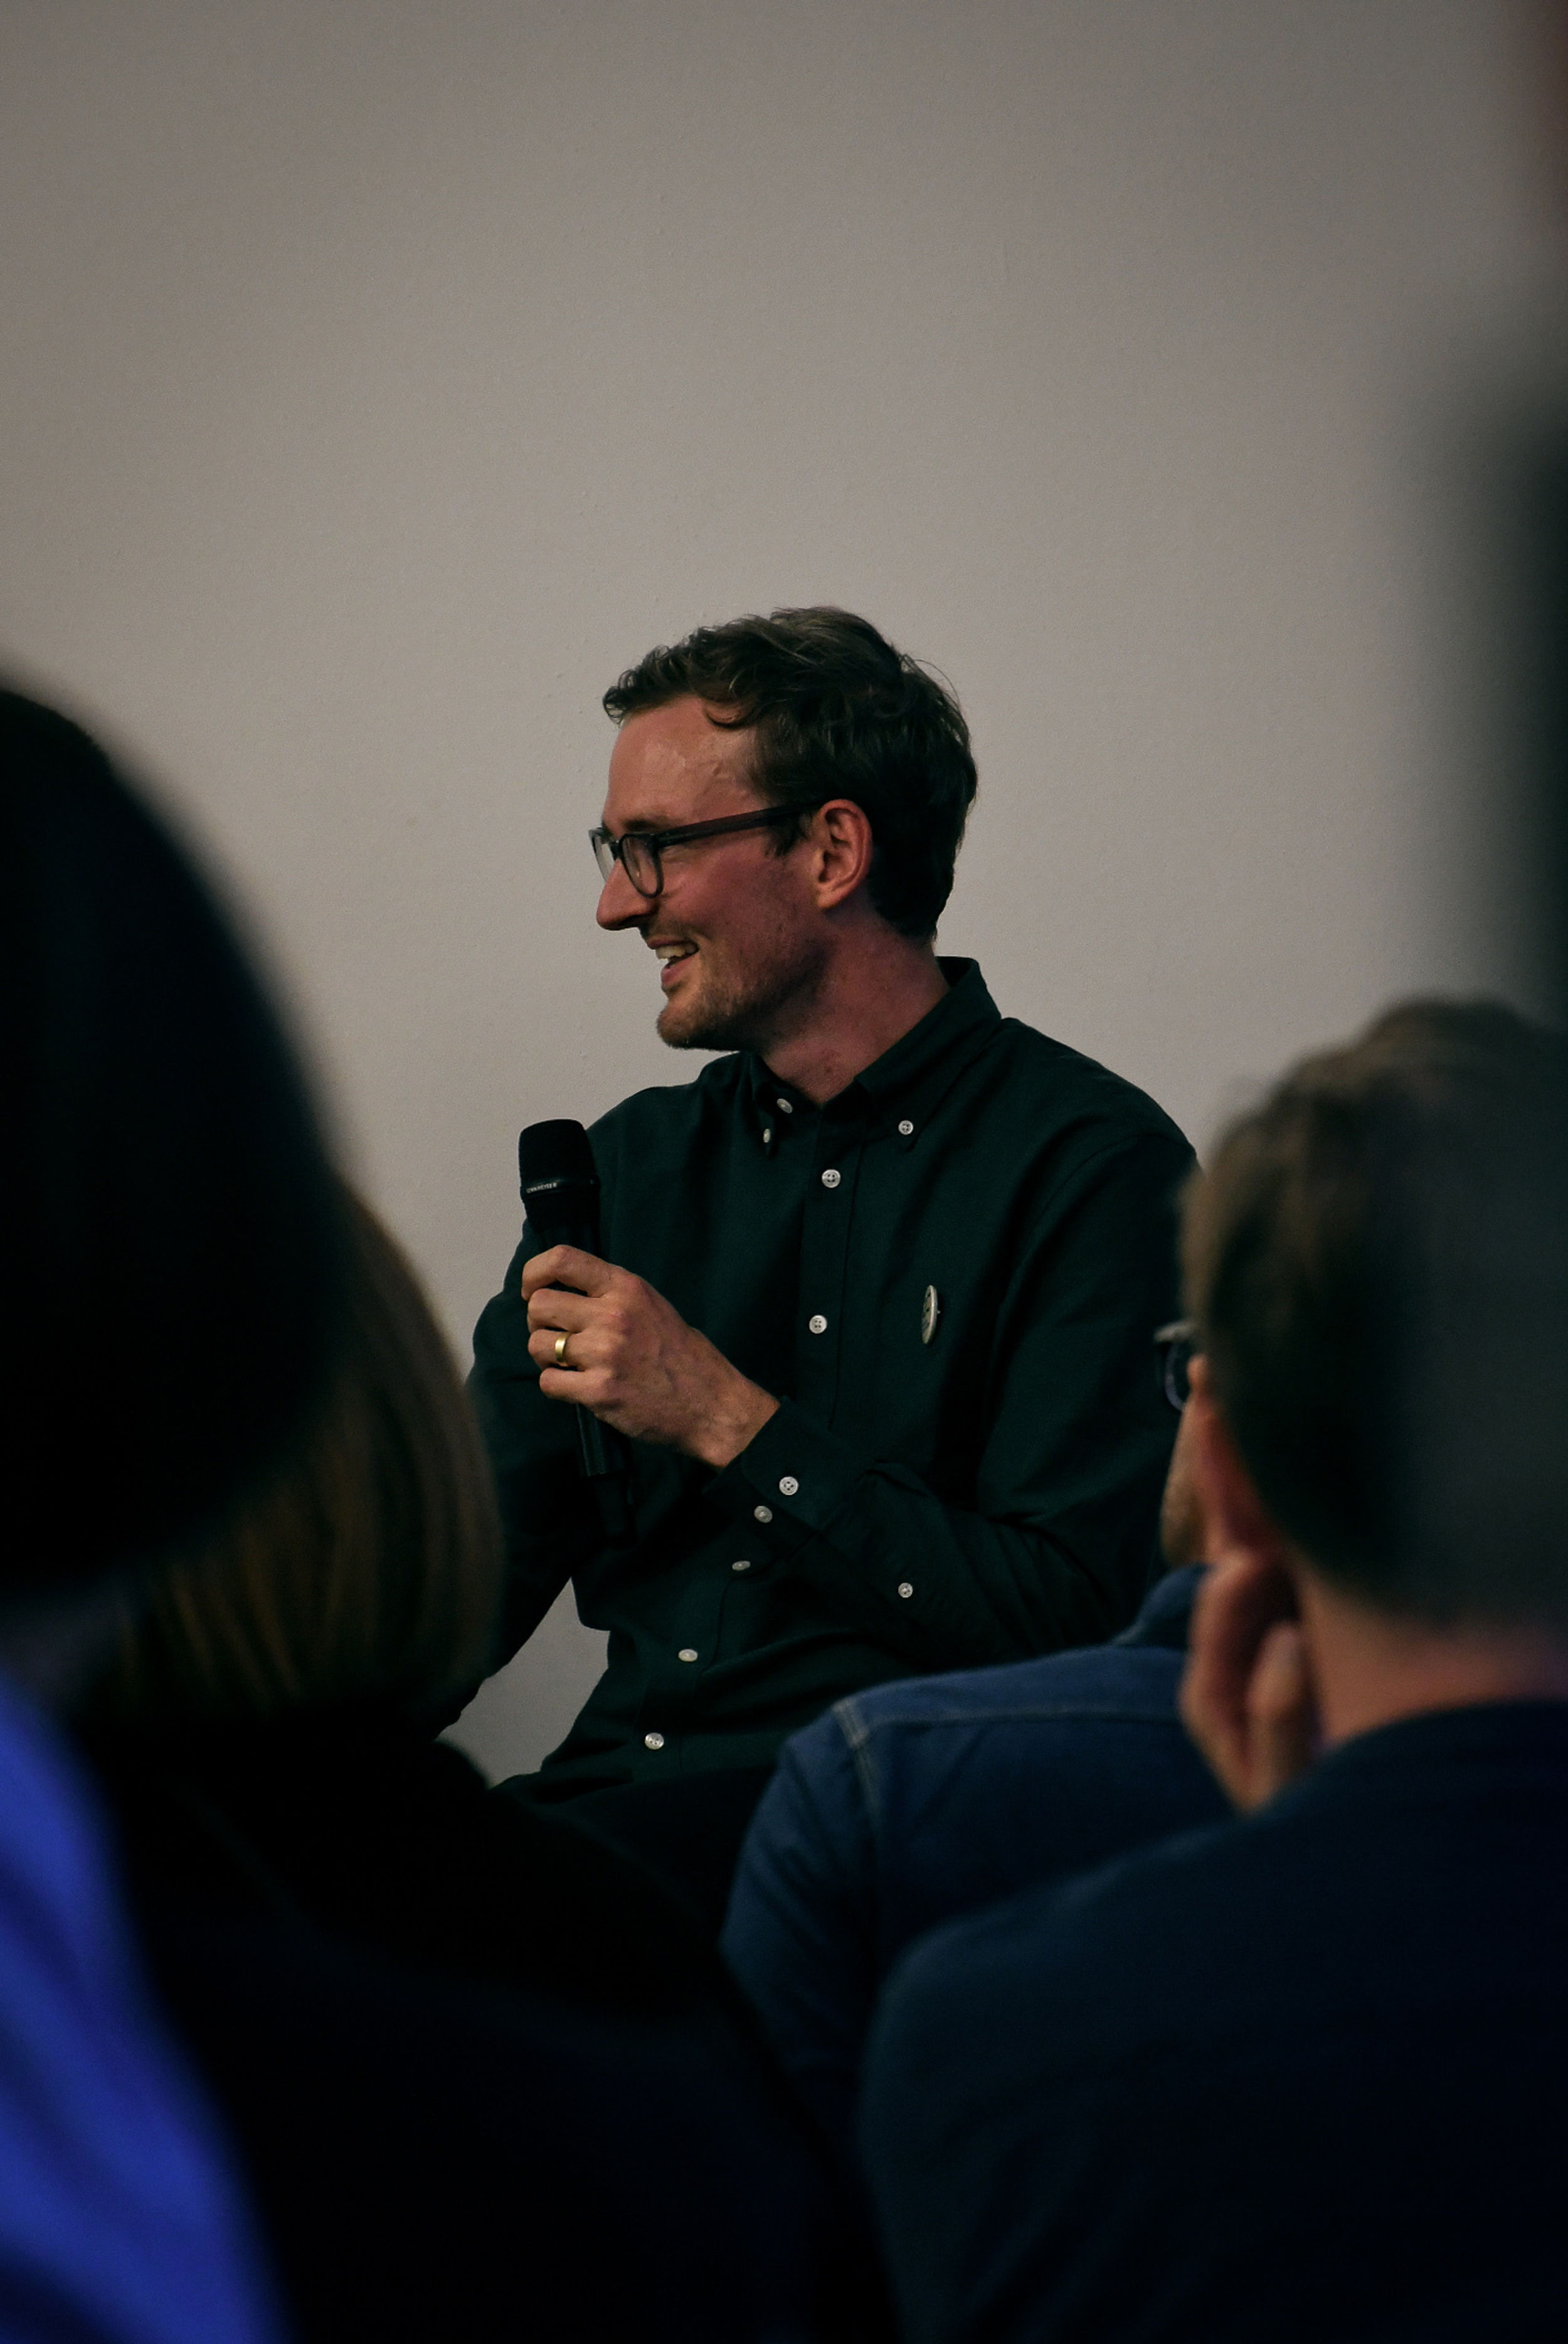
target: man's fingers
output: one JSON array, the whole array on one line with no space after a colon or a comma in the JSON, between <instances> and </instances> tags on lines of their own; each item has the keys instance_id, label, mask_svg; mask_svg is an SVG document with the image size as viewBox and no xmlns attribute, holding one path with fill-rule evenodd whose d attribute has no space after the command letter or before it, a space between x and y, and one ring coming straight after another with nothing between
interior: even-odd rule
<instances>
[{"instance_id":1,"label":"man's fingers","mask_svg":"<svg viewBox=\"0 0 1568 2344\"><path fill-rule=\"evenodd\" d=\"M529 1259L521 1273L521 1295L526 1305L543 1288L565 1288L591 1297L605 1291L615 1274L613 1267L599 1258L570 1246L556 1246Z\"/></svg>"},{"instance_id":2,"label":"man's fingers","mask_svg":"<svg viewBox=\"0 0 1568 2344\"><path fill-rule=\"evenodd\" d=\"M552 1329L545 1327L531 1334L528 1345L529 1355L541 1369L578 1375L598 1362L590 1356L592 1339L583 1330ZM566 1358L558 1357L558 1346L564 1340L566 1347Z\"/></svg>"},{"instance_id":3,"label":"man's fingers","mask_svg":"<svg viewBox=\"0 0 1568 2344\"><path fill-rule=\"evenodd\" d=\"M1226 1559L1205 1587L1205 1638L1215 1669L1223 1672L1239 1699L1250 1676L1262 1639L1276 1622L1295 1616L1295 1590L1286 1572L1260 1558Z\"/></svg>"},{"instance_id":4,"label":"man's fingers","mask_svg":"<svg viewBox=\"0 0 1568 2344\"><path fill-rule=\"evenodd\" d=\"M1308 1705L1310 1698L1304 1641L1299 1622L1280 1620L1270 1628L1262 1640L1248 1692L1248 1710L1256 1726L1272 1734L1288 1731Z\"/></svg>"},{"instance_id":5,"label":"man's fingers","mask_svg":"<svg viewBox=\"0 0 1568 2344\"><path fill-rule=\"evenodd\" d=\"M1179 1709L1185 1730L1230 1798L1238 1798L1238 1775L1245 1765L1245 1724L1242 1692L1229 1652L1233 1640L1230 1599L1222 1583L1223 1569L1212 1570L1199 1590L1189 1636L1189 1655L1179 1688Z\"/></svg>"},{"instance_id":6,"label":"man's fingers","mask_svg":"<svg viewBox=\"0 0 1568 2344\"><path fill-rule=\"evenodd\" d=\"M1307 1769L1313 1760L1318 1736L1318 1722L1303 1635L1299 1622L1282 1620L1270 1629L1262 1642L1247 1698L1251 1730L1253 1789L1258 1799L1269 1798Z\"/></svg>"},{"instance_id":7,"label":"man's fingers","mask_svg":"<svg viewBox=\"0 0 1568 2344\"><path fill-rule=\"evenodd\" d=\"M573 1332L590 1324L593 1315L592 1298L562 1288L547 1287L538 1290L529 1301L527 1314L531 1336L543 1330Z\"/></svg>"},{"instance_id":8,"label":"man's fingers","mask_svg":"<svg viewBox=\"0 0 1568 2344\"><path fill-rule=\"evenodd\" d=\"M1286 1572L1265 1560L1239 1553L1228 1556L1211 1570L1199 1590L1189 1640L1189 1653L1180 1689L1179 1711L1185 1728L1232 1801L1242 1807L1256 1803L1254 1722L1249 1702L1259 1652L1269 1634L1294 1613L1294 1589Z\"/></svg>"},{"instance_id":9,"label":"man's fingers","mask_svg":"<svg viewBox=\"0 0 1568 2344\"><path fill-rule=\"evenodd\" d=\"M1282 1593L1276 1574L1246 1557L1227 1556L1207 1573L1199 1586L1189 1638L1189 1657L1181 1693L1182 1715L1194 1737L1207 1752L1206 1733L1219 1725L1232 1732L1243 1720L1246 1692L1259 1640L1269 1625L1289 1607L1288 1581Z\"/></svg>"}]
</instances>

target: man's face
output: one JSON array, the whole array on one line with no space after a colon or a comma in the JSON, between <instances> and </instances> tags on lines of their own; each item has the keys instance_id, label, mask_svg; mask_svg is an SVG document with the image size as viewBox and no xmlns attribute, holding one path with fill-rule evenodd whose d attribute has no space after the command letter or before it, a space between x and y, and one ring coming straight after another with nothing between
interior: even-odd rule
<instances>
[{"instance_id":1,"label":"man's face","mask_svg":"<svg viewBox=\"0 0 1568 2344\"><path fill-rule=\"evenodd\" d=\"M813 898L805 843L779 856L776 834L760 830L673 846L663 853L663 891L652 900L638 894L618 863L602 890L596 918L604 929L637 928L658 957L664 1004L656 1029L671 1046L720 1049L748 1047L761 1051L809 1015L827 961L826 924ZM611 834L662 831L754 810L766 803L750 781L751 735L713 725L697 698L686 697L627 719L612 749L602 822Z\"/></svg>"}]
</instances>

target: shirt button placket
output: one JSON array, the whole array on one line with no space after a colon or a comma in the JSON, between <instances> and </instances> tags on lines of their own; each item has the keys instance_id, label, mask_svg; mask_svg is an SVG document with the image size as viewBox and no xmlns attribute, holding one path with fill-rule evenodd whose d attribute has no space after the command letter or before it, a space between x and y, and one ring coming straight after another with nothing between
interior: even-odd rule
<instances>
[{"instance_id":1,"label":"shirt button placket","mask_svg":"<svg viewBox=\"0 0 1568 2344\"><path fill-rule=\"evenodd\" d=\"M820 1418L831 1420L837 1400L840 1332L834 1324L842 1308L850 1229L850 1203L858 1137L855 1125L836 1122L824 1125L820 1139L837 1159L817 1169L818 1192L814 1197L808 1194L801 1256L801 1289L805 1307L801 1319L802 1339L799 1355L802 1381L797 1396Z\"/></svg>"}]
</instances>

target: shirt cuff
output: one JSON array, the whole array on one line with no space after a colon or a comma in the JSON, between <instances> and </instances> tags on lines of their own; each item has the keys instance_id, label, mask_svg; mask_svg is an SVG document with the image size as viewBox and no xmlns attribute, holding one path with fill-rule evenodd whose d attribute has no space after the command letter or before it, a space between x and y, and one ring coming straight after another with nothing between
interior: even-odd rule
<instances>
[{"instance_id":1,"label":"shirt cuff","mask_svg":"<svg viewBox=\"0 0 1568 2344\"><path fill-rule=\"evenodd\" d=\"M852 1494L865 1471L865 1460L785 1399L752 1440L708 1485L704 1494L736 1519L761 1524L775 1549L785 1551L824 1531Z\"/></svg>"}]
</instances>

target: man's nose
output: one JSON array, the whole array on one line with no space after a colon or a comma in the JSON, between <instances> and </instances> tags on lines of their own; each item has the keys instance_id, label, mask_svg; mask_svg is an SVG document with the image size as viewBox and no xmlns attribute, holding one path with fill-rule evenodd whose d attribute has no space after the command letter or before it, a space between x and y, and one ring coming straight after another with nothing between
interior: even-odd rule
<instances>
[{"instance_id":1,"label":"man's nose","mask_svg":"<svg viewBox=\"0 0 1568 2344\"><path fill-rule=\"evenodd\" d=\"M637 925L646 920L652 912L656 899L643 895L632 886L622 863L618 859L603 885L596 912L596 922L602 928L613 931Z\"/></svg>"}]
</instances>

